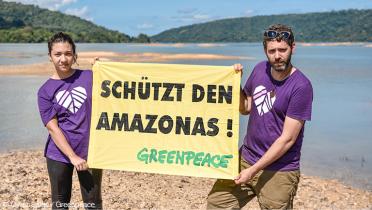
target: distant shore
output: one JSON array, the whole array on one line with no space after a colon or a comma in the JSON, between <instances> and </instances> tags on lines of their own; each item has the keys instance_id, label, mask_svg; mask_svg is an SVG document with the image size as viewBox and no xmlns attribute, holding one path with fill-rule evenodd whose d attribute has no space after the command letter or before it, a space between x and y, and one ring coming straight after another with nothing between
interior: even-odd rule
<instances>
[{"instance_id":1,"label":"distant shore","mask_svg":"<svg viewBox=\"0 0 372 210\"><path fill-rule=\"evenodd\" d=\"M296 42L296 44L302 46L306 47L313 46L347 46L360 45L366 47L372 47L372 43L370 42ZM153 43L143 44L141 45L156 46L154 47L160 46L158 47L165 46L177 47L179 48L183 47L188 44L194 44L198 46L203 48L212 47L224 46L227 44L222 42L210 43L158 43Z\"/></svg>"},{"instance_id":2,"label":"distant shore","mask_svg":"<svg viewBox=\"0 0 372 210\"><path fill-rule=\"evenodd\" d=\"M298 45L306 47L313 46L347 46L360 45L366 47L372 47L372 43L368 42L297 42Z\"/></svg>"},{"instance_id":3,"label":"distant shore","mask_svg":"<svg viewBox=\"0 0 372 210\"><path fill-rule=\"evenodd\" d=\"M78 53L78 63L73 66L74 68L87 69L91 69L92 63L94 57L99 57L101 61L107 61L130 62L165 62L175 60L185 60L189 59L208 60L232 60L251 59L255 58L250 57L222 55L218 54L199 54L177 53L118 53L106 51L91 51L89 52L82 52ZM54 68L50 62L43 63L20 65L0 65L0 75L51 75ZM17 56L16 54L11 56Z\"/></svg>"},{"instance_id":4,"label":"distant shore","mask_svg":"<svg viewBox=\"0 0 372 210\"><path fill-rule=\"evenodd\" d=\"M151 208L158 209L205 209L207 195L213 184L215 179L165 175L122 171L105 170L103 175L102 192L103 200L105 209L127 209L131 208L138 209L147 209ZM0 191L0 208L4 209L40 207L46 208L50 208L50 189L46 166L45 159L41 150L32 150L28 151L21 151L2 153L0 155L0 164L2 167ZM302 175L297 194L294 201L294 209L372 209L372 192L365 191L346 186L335 180L329 180ZM78 182L76 174L74 174L73 185L72 204L78 206L82 203ZM255 199L246 207L249 208L259 208Z\"/></svg>"},{"instance_id":5,"label":"distant shore","mask_svg":"<svg viewBox=\"0 0 372 210\"><path fill-rule=\"evenodd\" d=\"M246 56L236 56L216 54L209 54L177 53L156 53L152 52L134 53L121 53L106 51L86 51L78 53L78 65L74 65L74 68L87 69L91 69L91 62L94 57L100 57L100 60L105 61L130 62L167 62L177 60L234 60L238 62L241 60L253 60L257 58ZM53 73L53 65L49 62L46 61L42 63L18 65L0 65L0 75L49 75ZM313 43L297 42L297 45L305 47L316 46L352 46L357 45L370 48L372 47L372 43L368 42L325 42ZM140 45L147 45L153 47L161 47L168 46L178 48L182 48L190 43L149 43L147 44L137 44ZM222 47L226 45L226 43L192 43L202 48L218 47ZM12 58L22 57L26 55L13 52L0 52L0 56Z\"/></svg>"}]
</instances>

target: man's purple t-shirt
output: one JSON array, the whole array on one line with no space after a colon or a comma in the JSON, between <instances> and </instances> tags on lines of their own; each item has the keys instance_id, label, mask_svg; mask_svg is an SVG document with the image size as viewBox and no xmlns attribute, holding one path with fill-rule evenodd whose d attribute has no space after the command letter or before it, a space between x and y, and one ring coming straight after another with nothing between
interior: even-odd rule
<instances>
[{"instance_id":1,"label":"man's purple t-shirt","mask_svg":"<svg viewBox=\"0 0 372 210\"><path fill-rule=\"evenodd\" d=\"M38 104L42 122L46 125L52 118L56 116L58 121L59 126L66 138L68 142L76 154L83 159L87 159L89 137L89 133L91 113L92 77L92 71L86 70L87 71L78 70L71 76L63 80L48 79L41 87L38 92ZM61 153L49 134L45 149L45 156L53 160L67 163L71 163L67 156Z\"/></svg>"},{"instance_id":2,"label":"man's purple t-shirt","mask_svg":"<svg viewBox=\"0 0 372 210\"><path fill-rule=\"evenodd\" d=\"M245 160L252 164L256 163L264 154L274 142L281 134L283 130L284 121L286 116L294 119L307 121L311 120L311 116L313 95L313 91L311 83L301 71L297 69L289 77L282 81L277 81L272 78L271 73L271 66L269 62L265 61L256 65L253 71L247 81L244 87L244 91L247 96L252 96L251 110L247 129L247 133L244 139L244 143L241 149L241 153ZM300 162L301 149L304 133L304 128L302 128L295 143L283 156L264 169L278 171L290 171L300 169Z\"/></svg>"}]
</instances>

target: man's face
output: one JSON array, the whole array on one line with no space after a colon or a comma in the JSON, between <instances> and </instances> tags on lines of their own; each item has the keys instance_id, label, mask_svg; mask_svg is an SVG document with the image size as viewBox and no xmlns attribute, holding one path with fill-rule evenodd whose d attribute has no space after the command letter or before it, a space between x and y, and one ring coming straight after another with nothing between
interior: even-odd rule
<instances>
[{"instance_id":1,"label":"man's face","mask_svg":"<svg viewBox=\"0 0 372 210\"><path fill-rule=\"evenodd\" d=\"M286 70L291 61L291 56L295 46L293 42L292 47L288 45L285 41L281 40L280 41L276 40L272 40L274 41L267 41L267 46L265 50L265 53L271 65L274 70L280 72Z\"/></svg>"}]
</instances>

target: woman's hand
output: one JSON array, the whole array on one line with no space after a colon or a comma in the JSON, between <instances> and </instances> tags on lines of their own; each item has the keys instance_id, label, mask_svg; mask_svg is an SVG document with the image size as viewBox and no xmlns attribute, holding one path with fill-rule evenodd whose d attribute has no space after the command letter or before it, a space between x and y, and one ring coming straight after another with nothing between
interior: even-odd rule
<instances>
[{"instance_id":1,"label":"woman's hand","mask_svg":"<svg viewBox=\"0 0 372 210\"><path fill-rule=\"evenodd\" d=\"M72 157L71 156L70 160L72 164L73 164L77 171L83 171L88 169L88 165L86 161L86 160L83 159L76 155Z\"/></svg>"},{"instance_id":2,"label":"woman's hand","mask_svg":"<svg viewBox=\"0 0 372 210\"><path fill-rule=\"evenodd\" d=\"M242 64L238 63L239 64L234 64L233 67L236 72L236 73L240 73L242 77L243 68L244 68Z\"/></svg>"},{"instance_id":3,"label":"woman's hand","mask_svg":"<svg viewBox=\"0 0 372 210\"><path fill-rule=\"evenodd\" d=\"M99 57L94 57L91 62L92 67L94 65L96 61L99 61Z\"/></svg>"}]
</instances>

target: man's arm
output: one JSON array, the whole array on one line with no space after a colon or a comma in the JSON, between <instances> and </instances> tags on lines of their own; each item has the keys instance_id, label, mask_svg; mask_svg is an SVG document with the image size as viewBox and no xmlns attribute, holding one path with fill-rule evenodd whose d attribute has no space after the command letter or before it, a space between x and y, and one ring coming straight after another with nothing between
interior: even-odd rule
<instances>
[{"instance_id":1,"label":"man's arm","mask_svg":"<svg viewBox=\"0 0 372 210\"><path fill-rule=\"evenodd\" d=\"M275 141L261 158L259 161L258 161L251 167L242 171L235 180L235 184L240 184L248 182L255 175L260 171L284 155L292 146L295 142L304 124L304 120L297 120L286 116L283 129L281 136L277 139Z\"/></svg>"},{"instance_id":2,"label":"man's arm","mask_svg":"<svg viewBox=\"0 0 372 210\"><path fill-rule=\"evenodd\" d=\"M242 89L241 87L240 89L240 97L239 112L243 115L247 115L249 114L251 110L251 106L252 98L251 96L246 96L246 95Z\"/></svg>"},{"instance_id":3,"label":"man's arm","mask_svg":"<svg viewBox=\"0 0 372 210\"><path fill-rule=\"evenodd\" d=\"M239 112L244 115L248 115L250 113L251 107L251 103L252 97L246 95L240 86L240 99L239 108ZM239 64L234 64L233 67L235 71L240 73L242 77L243 65Z\"/></svg>"}]
</instances>

